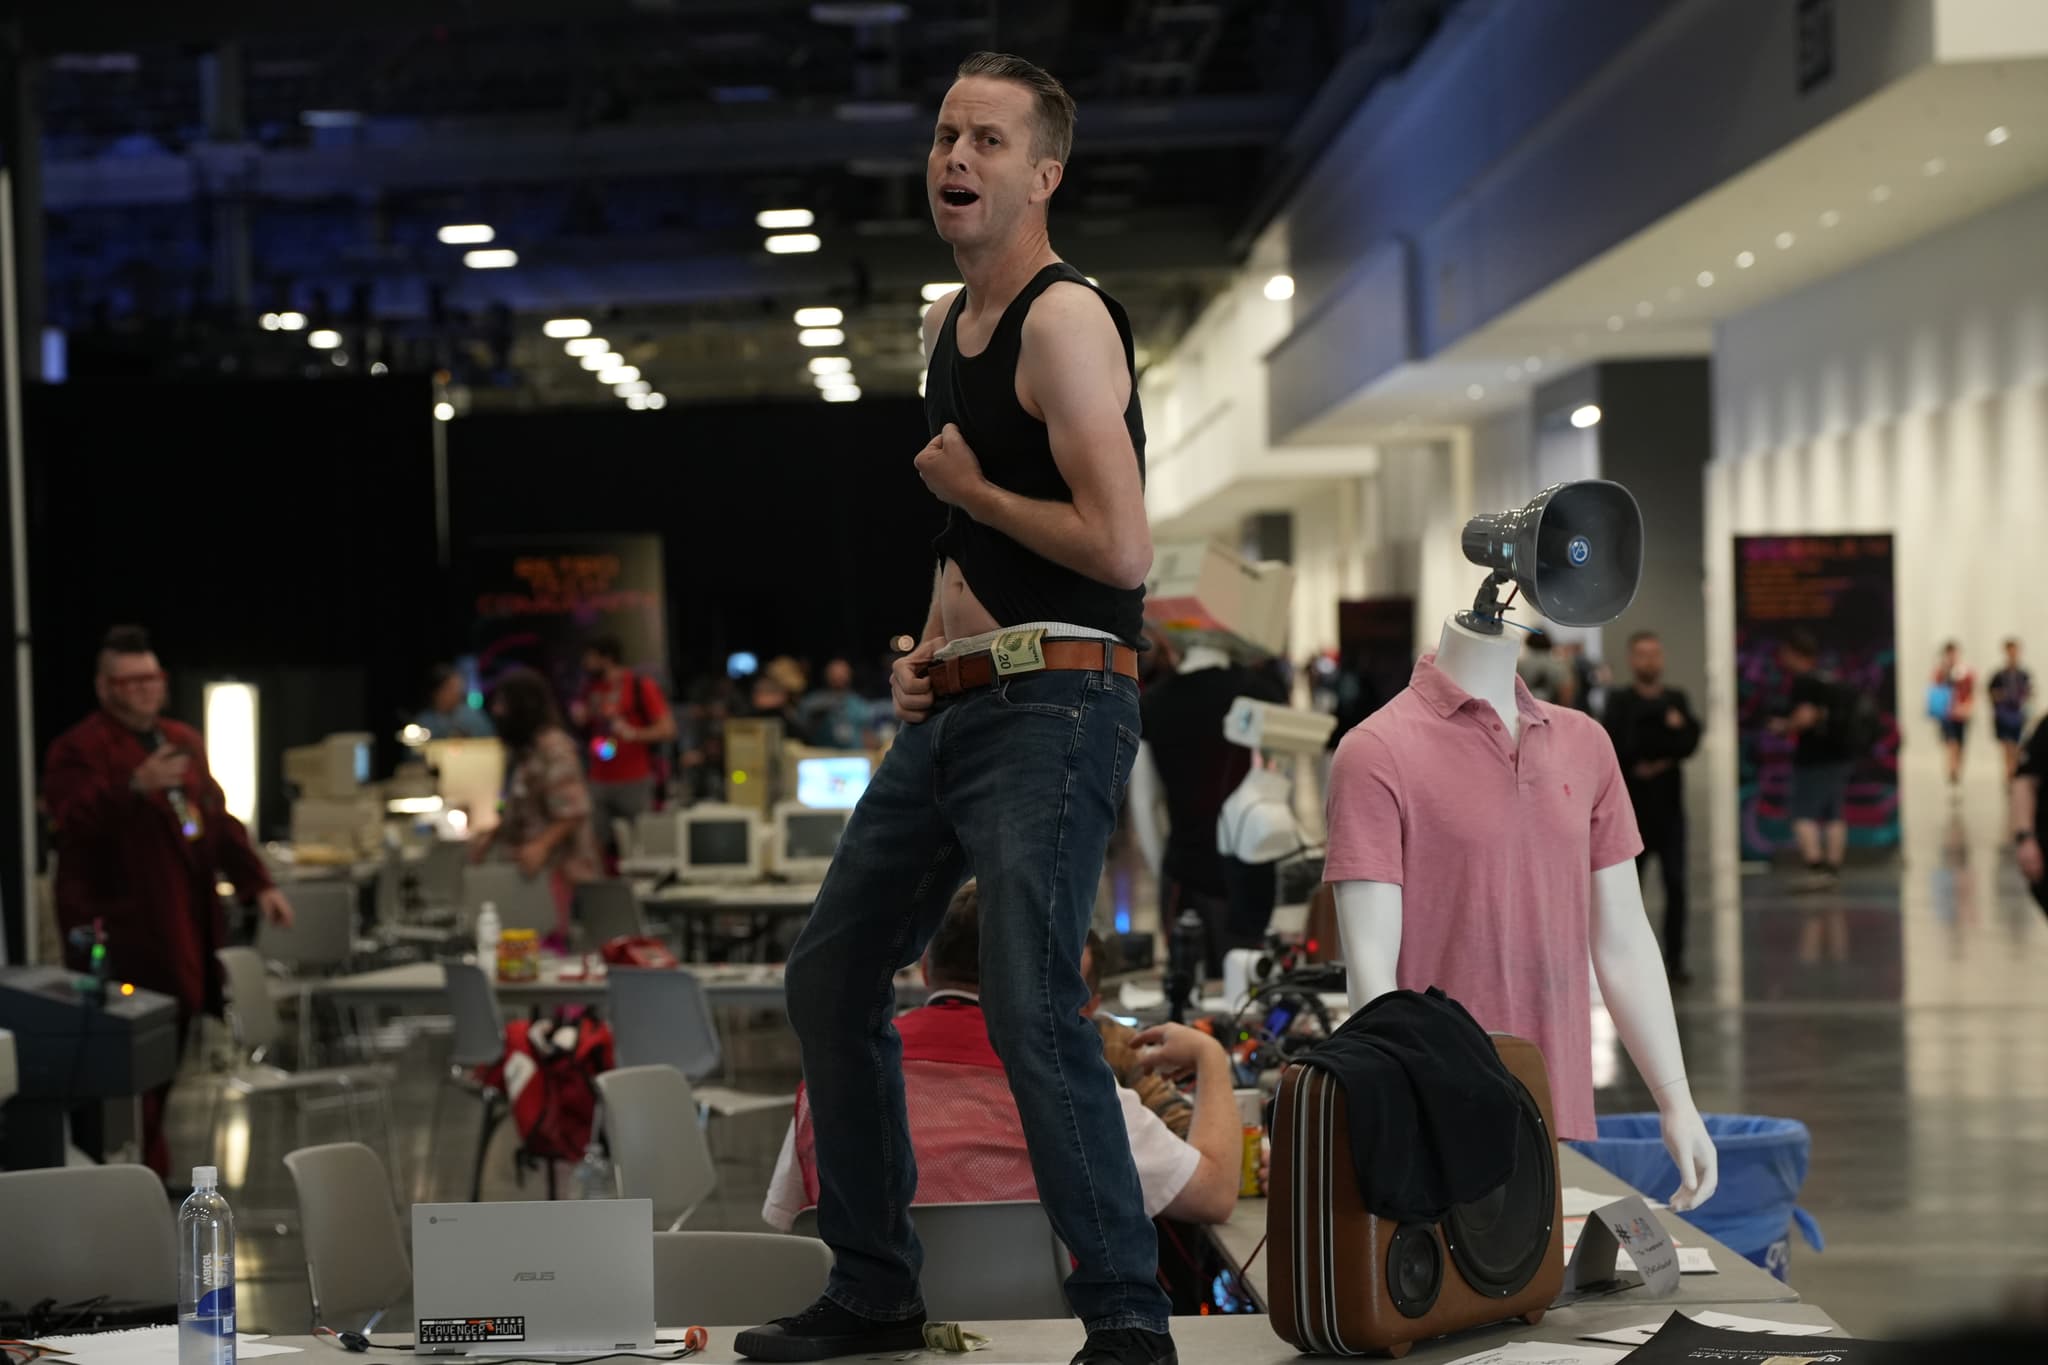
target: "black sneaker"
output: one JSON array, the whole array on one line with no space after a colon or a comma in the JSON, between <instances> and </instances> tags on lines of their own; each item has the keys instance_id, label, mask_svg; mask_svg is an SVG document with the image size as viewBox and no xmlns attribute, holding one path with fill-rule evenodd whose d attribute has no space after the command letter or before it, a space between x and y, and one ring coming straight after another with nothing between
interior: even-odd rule
<instances>
[{"instance_id":1,"label":"black sneaker","mask_svg":"<svg viewBox=\"0 0 2048 1365\"><path fill-rule=\"evenodd\" d=\"M1090 1330L1085 1346L1073 1359L1070 1365L1178 1365L1177 1353L1170 1334L1137 1329Z\"/></svg>"},{"instance_id":2,"label":"black sneaker","mask_svg":"<svg viewBox=\"0 0 2048 1365\"><path fill-rule=\"evenodd\" d=\"M892 1322L877 1321L857 1314L823 1297L799 1314L778 1319L738 1335L734 1348L740 1356L771 1362L799 1362L870 1353L896 1353L923 1350L925 1315Z\"/></svg>"}]
</instances>

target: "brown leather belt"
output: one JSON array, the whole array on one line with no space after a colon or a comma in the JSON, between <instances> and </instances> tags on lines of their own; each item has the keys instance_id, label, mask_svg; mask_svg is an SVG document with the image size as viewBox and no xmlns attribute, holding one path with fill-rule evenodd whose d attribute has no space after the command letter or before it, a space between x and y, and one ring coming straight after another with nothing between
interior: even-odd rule
<instances>
[{"instance_id":1,"label":"brown leather belt","mask_svg":"<svg viewBox=\"0 0 2048 1365\"><path fill-rule=\"evenodd\" d=\"M1136 652L1132 647L1109 640L1042 640L1043 668L1029 671L1075 671L1108 672L1134 680L1138 677ZM990 686L999 680L992 655L987 650L930 663L926 672L936 696L945 697ZM1031 675L1027 673L1012 673L1012 678Z\"/></svg>"}]
</instances>

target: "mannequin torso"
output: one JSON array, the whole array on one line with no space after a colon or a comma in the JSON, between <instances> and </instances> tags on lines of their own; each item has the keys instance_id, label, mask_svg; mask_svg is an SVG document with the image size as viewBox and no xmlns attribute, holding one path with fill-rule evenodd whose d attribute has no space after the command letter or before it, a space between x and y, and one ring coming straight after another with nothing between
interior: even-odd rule
<instances>
[{"instance_id":1,"label":"mannequin torso","mask_svg":"<svg viewBox=\"0 0 2048 1365\"><path fill-rule=\"evenodd\" d=\"M1507 895L1501 904L1465 908L1468 915L1564 916L1555 925L1541 921L1505 926L1497 941L1518 959L1530 944L1550 944L1549 966L1515 961L1472 964L1471 979L1516 995L1519 1005L1475 997L1463 1001L1486 1024L1490 1012L1554 1019L1551 1044L1573 1051L1588 1045L1572 1011L1583 1006L1584 956L1576 956L1578 981L1571 982L1558 943L1584 944L1622 1041L1656 1095L1667 1142L1683 1178L1673 1206L1684 1210L1710 1196L1717 1180L1717 1157L1690 1097L1661 959L1642 906L1633 857L1640 848L1630 815L1625 833L1599 830L1590 845L1591 879L1572 882L1589 903L1577 908L1590 919L1572 922L1573 906L1541 903L1543 896ZM1357 775L1331 774L1332 875L1354 1009L1401 984L1404 890L1396 880L1345 879L1347 867L1388 858L1386 851L1357 857L1340 848L1340 805L1380 808L1371 829L1399 828L1403 844L1428 836L1432 858L1496 856L1485 832L1449 828L1445 804L1430 787L1455 788L1464 776L1440 771L1402 772L1404 795L1389 796L1384 773L1399 768L1399 760L1383 754L1377 763L1361 758ZM1456 718L1445 706L1467 712L1458 762L1471 761L1472 731L1501 731L1514 758L1516 810L1529 821L1586 820L1587 791L1574 798L1572 781L1561 782L1561 794L1523 779L1525 721L1514 675L1520 640L1507 635L1489 636L1447 620L1436 659L1433 702L1447 721ZM1588 738L1550 707L1531 713L1549 731L1565 724L1562 747L1584 752ZM1552 1077L1566 1085L1591 1087L1581 1058L1562 1056L1551 1060ZM1442 961L1442 919L1454 906L1425 904L1436 961ZM1620 782L1604 732L1599 737L1612 786ZM1474 702L1495 713L1484 725L1474 726ZM1595 807L1590 817L1597 823L1611 806L1612 793L1602 792L1609 804ZM1563 775L1592 781L1584 762ZM1389 799L1402 806L1395 822L1383 813ZM1369 789L1339 791L1342 781L1367 784ZM1426 961L1412 965L1417 974L1440 970ZM1418 836L1412 822L1419 818L1432 826ZM1475 934L1482 955L1494 940ZM1430 712L1411 709L1411 715L1429 721ZM1498 735L1491 763L1500 764Z\"/></svg>"}]
</instances>

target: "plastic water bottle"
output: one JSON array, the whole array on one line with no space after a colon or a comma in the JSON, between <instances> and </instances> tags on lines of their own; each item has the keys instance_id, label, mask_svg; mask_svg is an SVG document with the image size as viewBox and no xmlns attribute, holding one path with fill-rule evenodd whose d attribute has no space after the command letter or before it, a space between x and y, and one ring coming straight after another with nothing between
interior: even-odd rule
<instances>
[{"instance_id":1,"label":"plastic water bottle","mask_svg":"<svg viewBox=\"0 0 2048 1365\"><path fill-rule=\"evenodd\" d=\"M192 1171L193 1192L181 1206L178 1218L180 1273L178 1335L179 1365L232 1365L236 1358L234 1264L234 1222L231 1210L218 1191L218 1170L211 1166L199 1166Z\"/></svg>"},{"instance_id":2,"label":"plastic water bottle","mask_svg":"<svg viewBox=\"0 0 2048 1365\"><path fill-rule=\"evenodd\" d=\"M497 960L502 931L501 922L494 903L487 901L481 905L476 922L476 932L478 964L488 975L495 976L497 971Z\"/></svg>"}]
</instances>

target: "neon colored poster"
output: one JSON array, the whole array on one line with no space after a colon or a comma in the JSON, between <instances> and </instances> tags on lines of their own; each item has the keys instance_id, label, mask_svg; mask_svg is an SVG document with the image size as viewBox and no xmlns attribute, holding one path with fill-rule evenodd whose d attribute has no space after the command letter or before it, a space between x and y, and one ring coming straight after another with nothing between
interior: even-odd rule
<instances>
[{"instance_id":1,"label":"neon colored poster","mask_svg":"<svg viewBox=\"0 0 2048 1365\"><path fill-rule=\"evenodd\" d=\"M507 538L474 543L465 557L472 627L471 645L484 687L512 663L531 665L550 677L565 700L581 689L581 655L586 644L596 636L617 636L631 667L666 684L668 674L662 541L653 534Z\"/></svg>"},{"instance_id":2,"label":"neon colored poster","mask_svg":"<svg viewBox=\"0 0 2048 1365\"><path fill-rule=\"evenodd\" d=\"M1797 632L1812 635L1820 650L1820 672L1849 693L1868 698L1876 711L1875 741L1858 757L1848 794L1846 816L1853 848L1896 848L1900 838L1893 542L1888 534L1736 537L1736 650L1740 833L1743 857L1761 860L1792 844L1789 811L1794 740L1769 733L1768 720L1786 710L1791 679L1779 662L1779 647Z\"/></svg>"}]
</instances>

